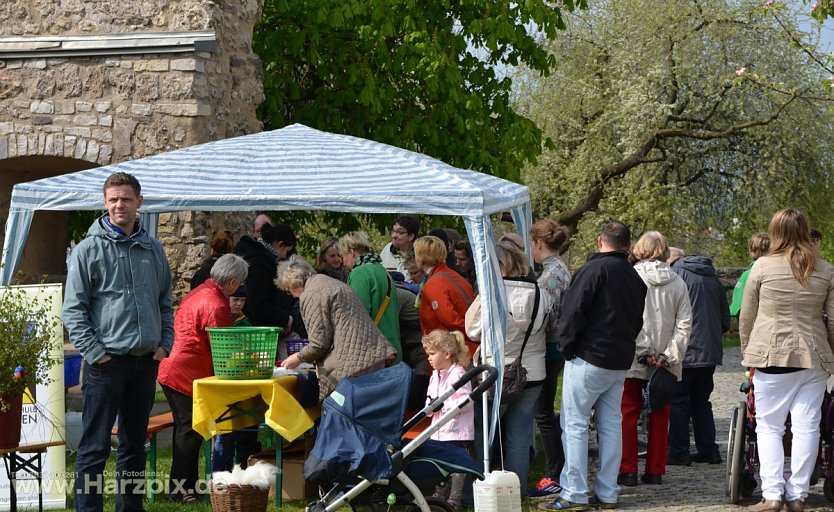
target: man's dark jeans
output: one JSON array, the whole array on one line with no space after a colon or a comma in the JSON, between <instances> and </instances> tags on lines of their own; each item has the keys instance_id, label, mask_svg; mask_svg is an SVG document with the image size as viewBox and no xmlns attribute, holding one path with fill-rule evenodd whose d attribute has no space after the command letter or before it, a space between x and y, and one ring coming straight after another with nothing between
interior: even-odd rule
<instances>
[{"instance_id":1,"label":"man's dark jeans","mask_svg":"<svg viewBox=\"0 0 834 512\"><path fill-rule=\"evenodd\" d=\"M689 423L691 417L693 428L696 452L705 457L718 455L718 446L716 442L716 432L711 402L709 400L714 387L713 377L716 366L693 368L683 368L682 381L678 383L676 393L671 405L669 433L669 456L685 458L689 455Z\"/></svg>"},{"instance_id":2,"label":"man's dark jeans","mask_svg":"<svg viewBox=\"0 0 834 512\"><path fill-rule=\"evenodd\" d=\"M75 510L81 512L99 512L103 510L103 495L108 492L116 493L116 511L121 512L142 511L145 492L145 477L147 428L154 397L158 367L158 363L149 355L136 357L111 355L112 359L105 363L91 365L85 362L82 391L83 401L82 423L83 431L77 453L75 491ZM111 453L111 431L117 416L119 420L116 480L110 475L103 476L105 464Z\"/></svg>"},{"instance_id":3,"label":"man's dark jeans","mask_svg":"<svg viewBox=\"0 0 834 512\"><path fill-rule=\"evenodd\" d=\"M546 375L542 386L541 393L536 405L535 421L540 434L545 456L544 474L558 480L559 476L564 465L564 452L561 439L562 433L559 417L555 412L554 404L556 396L559 375L564 367L565 361L561 358L554 361L546 361Z\"/></svg>"}]
</instances>

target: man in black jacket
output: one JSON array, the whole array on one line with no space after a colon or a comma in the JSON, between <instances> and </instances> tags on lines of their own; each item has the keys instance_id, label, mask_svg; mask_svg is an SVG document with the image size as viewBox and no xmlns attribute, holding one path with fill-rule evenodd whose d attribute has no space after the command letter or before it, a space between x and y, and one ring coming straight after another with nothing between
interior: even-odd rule
<instances>
[{"instance_id":1,"label":"man in black jacket","mask_svg":"<svg viewBox=\"0 0 834 512\"><path fill-rule=\"evenodd\" d=\"M723 334L730 326L727 292L716 275L711 259L700 256L686 256L678 249L669 253L681 255L671 263L671 267L687 284L692 310L692 331L683 364L682 380L678 383L676 395L671 404L669 434L669 453L667 465L690 465L692 461L718 464L722 462L716 442L716 431L710 397L714 387L713 376L717 365L722 364L723 352L722 344ZM691 417L697 453L693 457L690 453L689 423Z\"/></svg>"},{"instance_id":2,"label":"man in black jacket","mask_svg":"<svg viewBox=\"0 0 834 512\"><path fill-rule=\"evenodd\" d=\"M621 222L610 222L603 229L597 241L599 252L591 255L587 263L576 272L563 299L561 315L557 329L557 340L566 362L563 380L561 415L565 453L565 464L560 477L562 496L553 502L539 504L541 510L587 510L591 506L611 508L617 504L619 488L617 482L622 449L622 428L621 402L624 380L635 353L635 340L642 327L643 310L647 288L628 260L630 237L629 229ZM593 485L595 494L588 500L588 439L589 423L592 409L596 410L596 423L599 442L600 468Z\"/></svg>"}]
</instances>

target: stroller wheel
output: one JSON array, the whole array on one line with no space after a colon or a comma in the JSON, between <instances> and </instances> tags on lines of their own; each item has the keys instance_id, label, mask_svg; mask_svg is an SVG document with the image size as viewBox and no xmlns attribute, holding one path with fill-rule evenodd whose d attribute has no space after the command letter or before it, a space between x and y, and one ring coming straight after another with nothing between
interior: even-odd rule
<instances>
[{"instance_id":1,"label":"stroller wheel","mask_svg":"<svg viewBox=\"0 0 834 512\"><path fill-rule=\"evenodd\" d=\"M431 497L427 497L426 499L429 510L433 512L455 512L455 509L445 501L437 498ZM411 503L406 509L406 512L420 512L420 508L415 504Z\"/></svg>"}]
</instances>

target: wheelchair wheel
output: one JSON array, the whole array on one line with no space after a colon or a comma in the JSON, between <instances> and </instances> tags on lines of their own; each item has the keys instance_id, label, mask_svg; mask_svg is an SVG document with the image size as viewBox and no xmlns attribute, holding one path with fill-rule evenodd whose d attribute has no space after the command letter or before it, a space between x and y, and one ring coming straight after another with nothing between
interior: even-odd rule
<instances>
[{"instance_id":1,"label":"wheelchair wheel","mask_svg":"<svg viewBox=\"0 0 834 512\"><path fill-rule=\"evenodd\" d=\"M742 472L740 481L739 492L740 496L744 498L750 498L758 485L756 480L751 470L747 470Z\"/></svg>"},{"instance_id":2,"label":"wheelchair wheel","mask_svg":"<svg viewBox=\"0 0 834 512\"><path fill-rule=\"evenodd\" d=\"M729 432L728 447L726 461L725 492L731 503L736 504L742 494L742 490L747 491L749 488L749 496L755 488L755 480L752 475L744 471L746 446L746 404L742 402L732 410ZM750 480L754 483L751 490L750 488ZM744 485L741 484L744 478ZM746 473L747 477L743 477Z\"/></svg>"},{"instance_id":3,"label":"wheelchair wheel","mask_svg":"<svg viewBox=\"0 0 834 512\"><path fill-rule=\"evenodd\" d=\"M823 484L823 491L826 498L829 502L834 502L834 482L832 482L832 479L826 479Z\"/></svg>"}]
</instances>

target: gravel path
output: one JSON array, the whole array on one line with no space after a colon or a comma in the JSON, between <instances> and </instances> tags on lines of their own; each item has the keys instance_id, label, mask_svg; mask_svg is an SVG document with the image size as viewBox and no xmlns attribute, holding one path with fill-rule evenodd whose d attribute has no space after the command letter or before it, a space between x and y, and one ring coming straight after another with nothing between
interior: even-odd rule
<instances>
[{"instance_id":1,"label":"gravel path","mask_svg":"<svg viewBox=\"0 0 834 512\"><path fill-rule=\"evenodd\" d=\"M752 498L742 501L737 505L730 504L725 494L725 464L716 465L694 463L690 467L676 466L668 466L663 485L641 485L631 488L623 487L620 496L620 509L676 512L693 511L722 511L743 512L750 505L761 499L760 488L756 490ZM740 348L725 349L724 365L717 368L715 375L715 389L712 395L712 400L717 432L717 439L722 457L726 459L729 422L732 409L744 398L739 391L739 387L744 377L744 370L741 366ZM822 494L822 479L818 484L811 487L805 510L834 511L834 504L828 502ZM641 459L641 472L644 463Z\"/></svg>"}]
</instances>

